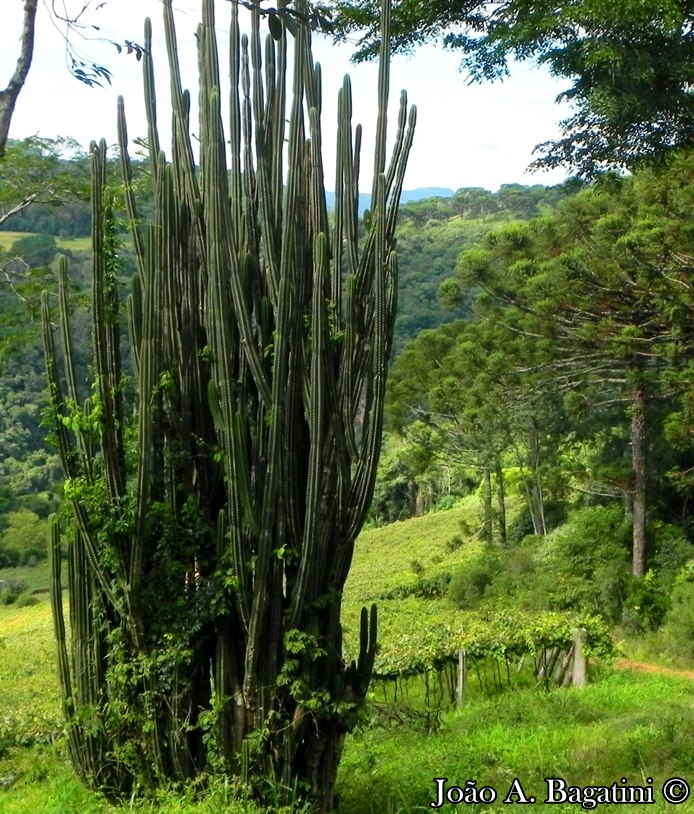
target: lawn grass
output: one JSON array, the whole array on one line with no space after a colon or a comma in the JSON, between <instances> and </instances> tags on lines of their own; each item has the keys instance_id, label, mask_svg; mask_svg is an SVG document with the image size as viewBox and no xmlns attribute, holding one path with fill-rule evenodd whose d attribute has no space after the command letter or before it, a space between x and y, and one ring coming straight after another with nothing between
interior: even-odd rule
<instances>
[{"instance_id":1,"label":"lawn grass","mask_svg":"<svg viewBox=\"0 0 694 814\"><path fill-rule=\"evenodd\" d=\"M464 805L460 810L479 812L520 811L519 803L501 803L515 777L527 795L544 801L546 777L561 777L576 785L609 785L625 777L630 784L644 784L652 776L655 804L647 807L648 812L694 812L694 797L678 807L665 802L660 792L665 778L680 777L694 784L694 682L677 676L626 672L599 666L587 688L546 691L533 687L489 695L471 691L462 709L432 714L414 696L411 705L382 701L379 691L372 695L369 715L362 728L348 737L339 773L340 814L402 814L433 810L429 804L435 797L434 777L446 777L455 786L474 780L478 788L491 785L500 795L493 804ZM204 796L191 789L163 790L155 799L126 801L119 810L83 787L76 779L65 757L49 604L39 593L40 601L31 607L0 606L0 814L114 814L118 810L139 814L259 814L260 810L228 784L215 780ZM346 593L345 617L354 619L359 608L394 587L410 584L418 575L433 576L463 562L478 545L470 540L452 550L448 543L477 510L474 499L451 511L364 532L358 542ZM396 600L380 601L384 631L397 619ZM26 571L34 590L39 590L48 573L43 566ZM565 813L583 810L576 804L554 804L549 811ZM600 811L633 810L635 806L600 805ZM446 804L437 810L451 812L457 807Z\"/></svg>"},{"instance_id":2,"label":"lawn grass","mask_svg":"<svg viewBox=\"0 0 694 814\"><path fill-rule=\"evenodd\" d=\"M0 606L0 753L5 748L51 742L62 730L60 700L55 662L55 650L49 600L44 598L34 605L22 607L16 605Z\"/></svg>"},{"instance_id":3,"label":"lawn grass","mask_svg":"<svg viewBox=\"0 0 694 814\"><path fill-rule=\"evenodd\" d=\"M426 732L426 718L405 727L372 726L349 739L340 770L341 814L379 814L390 809L403 812L432 810L428 803L435 799L433 777L445 777L462 788L468 780L475 780L478 788L489 785L500 793L494 805L464 806L467 811L521 811L522 805L501 803L514 778L520 779L524 792L542 802L546 792L545 777L560 777L575 785L610 785L625 776L629 784L645 784L644 778L653 777L655 804L647 810L662 812L676 810L659 795L663 780L675 776L694 781L694 711L692 682L685 679L606 670L596 682L584 689L566 688L549 692L533 689L510 692L491 698L474 698L459 712L448 712L437 732ZM578 806L555 804L551 811L576 811ZM694 811L693 800L677 807L678 811ZM625 806L604 805L600 811L617 811ZM451 812L457 807L448 803L437 810Z\"/></svg>"},{"instance_id":4,"label":"lawn grass","mask_svg":"<svg viewBox=\"0 0 694 814\"><path fill-rule=\"evenodd\" d=\"M432 731L425 716L399 709L402 723L395 723L397 708L374 705L374 719L347 740L339 775L340 814L399 814L432 810L428 803L435 799L434 777L444 777L457 786L475 780L477 787L490 786L499 794L493 805L466 805L464 811L493 812L522 810L520 803L501 803L516 777L527 795L542 803L546 789L544 777L560 777L574 785L610 785L625 776L629 784L644 785L651 776L655 803L646 809L651 812L693 812L692 800L676 807L665 802L661 794L662 783L672 776L694 782L694 711L692 682L680 678L605 670L594 683L582 690L569 688L549 692L533 689L505 693L492 698L475 697L461 710L444 713L437 729ZM81 786L70 771L60 744L9 750L0 762L0 813L5 814L77 814L113 814L118 810ZM234 790L217 782L206 795L199 797L192 791L165 791L150 801L130 801L119 809L143 814L210 814L223 811L233 814L256 814L259 810L249 801L234 799ZM565 814L582 809L574 804L555 804L551 810ZM599 811L625 810L625 806L605 805ZM451 813L456 807L447 803L438 810Z\"/></svg>"}]
</instances>

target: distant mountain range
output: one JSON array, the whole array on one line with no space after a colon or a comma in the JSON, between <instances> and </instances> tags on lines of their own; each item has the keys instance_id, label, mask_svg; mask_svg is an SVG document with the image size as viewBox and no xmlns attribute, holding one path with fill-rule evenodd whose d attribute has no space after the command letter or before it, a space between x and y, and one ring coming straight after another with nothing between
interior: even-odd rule
<instances>
[{"instance_id":1,"label":"distant mountain range","mask_svg":"<svg viewBox=\"0 0 694 814\"><path fill-rule=\"evenodd\" d=\"M411 190L403 190L401 198L401 203L406 203L434 197L450 197L455 194L454 190L446 188L434 187L422 187ZM359 211L361 215L370 205L371 192L362 192L359 196ZM335 200L335 193L326 191L326 202L329 210L333 211Z\"/></svg>"}]
</instances>

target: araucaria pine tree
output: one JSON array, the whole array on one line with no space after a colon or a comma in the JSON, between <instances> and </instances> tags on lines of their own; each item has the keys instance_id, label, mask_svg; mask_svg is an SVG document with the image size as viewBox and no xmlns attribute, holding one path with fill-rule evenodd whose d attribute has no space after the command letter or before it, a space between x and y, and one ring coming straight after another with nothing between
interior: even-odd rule
<instances>
[{"instance_id":1,"label":"araucaria pine tree","mask_svg":"<svg viewBox=\"0 0 694 814\"><path fill-rule=\"evenodd\" d=\"M141 221L133 188L123 104L119 111L122 170L138 268L126 306L133 374L126 377L117 279L119 264L104 144L93 145L94 257L93 292L94 377L90 397L82 402L72 360L66 268L61 268L59 342L55 342L47 298L43 299L48 376L74 526L67 530L70 636L66 635L60 587L60 532L52 523L53 606L62 689L72 760L84 781L114 797L216 770L246 779L253 787L298 788L324 813L334 808L334 783L345 735L357 720L369 681L376 647L376 608L362 612L360 650L349 664L342 655L341 599L357 536L370 504L380 449L384 393L396 302L395 220L416 116L402 95L392 158L386 163L386 106L388 94L387 8L380 66L374 180L370 215L360 224L358 211L360 128L353 130L349 79L339 92L335 218L328 219L321 152L321 74L312 57L306 4L280 12L251 11L251 38L240 35L237 2L231 2L230 65L232 89L226 130L223 125L213 0L205 0L198 32L200 113L196 140L190 139L190 95L181 86L171 0L163 0L174 118L171 155L160 151L148 21L144 57L149 156L157 207L151 223ZM293 71L287 71L288 37L293 39ZM261 46L261 29L268 20L271 34Z\"/></svg>"}]
</instances>

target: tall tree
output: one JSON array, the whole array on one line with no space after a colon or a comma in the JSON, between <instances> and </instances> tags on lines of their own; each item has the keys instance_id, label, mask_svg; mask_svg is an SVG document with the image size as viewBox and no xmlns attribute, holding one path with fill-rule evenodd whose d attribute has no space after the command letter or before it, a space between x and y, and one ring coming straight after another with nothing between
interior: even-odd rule
<instances>
[{"instance_id":1,"label":"tall tree","mask_svg":"<svg viewBox=\"0 0 694 814\"><path fill-rule=\"evenodd\" d=\"M20 140L10 140L0 166L0 227L35 203L58 206L75 201L87 201L89 196L89 168L87 158L74 140L67 138L50 139L35 136Z\"/></svg>"},{"instance_id":2,"label":"tall tree","mask_svg":"<svg viewBox=\"0 0 694 814\"><path fill-rule=\"evenodd\" d=\"M66 355L64 376L59 376L48 298L43 301L47 361L57 434L77 524L69 536L70 642L66 640L60 595L59 533L53 525L53 605L72 760L84 779L115 796L172 779L181 781L220 766L254 784L306 791L321 813L333 810L336 773L345 735L356 722L368 685L376 648L376 609L362 611L360 649L351 664L342 652L341 601L356 538L371 502L380 447L388 357L392 342L397 280L393 232L416 115L402 94L392 160L387 162L388 49L380 63L372 210L362 229L357 219L360 130L353 132L350 80L340 90L335 219L328 220L322 154L320 69L312 61L309 29L296 25L293 74L287 78L287 30L279 17L269 15L270 35L261 47L261 10L253 9L250 41L239 34L238 3L231 3L230 68L233 88L228 136L224 133L213 0L205 0L197 34L200 70L200 169L194 165L188 93L181 88L171 0L164 0L164 14L172 85L173 145L171 161L159 150L149 20L146 25L145 79L151 165L156 189L155 222L141 224L133 191L124 112L119 111L120 142L127 201L139 267L129 302L129 330L136 374L134 402L127 400L122 372L117 280L118 260L105 176L105 145L94 146L94 381L92 398L82 407L72 365L65 269L61 275L61 333ZM384 41L388 31L388 6L383 11Z\"/></svg>"},{"instance_id":3,"label":"tall tree","mask_svg":"<svg viewBox=\"0 0 694 814\"><path fill-rule=\"evenodd\" d=\"M495 523L501 543L506 540L504 466L517 466L535 533L544 534L547 530L545 505L549 496L557 496L555 468L549 464L560 456L562 434L566 428L562 418L561 400L546 388L535 386L538 377L518 370L539 356L535 338L527 339L520 333L511 336L504 327L485 320L458 322L423 332L403 350L394 363L388 394L389 415L393 426L405 435L409 435L413 417L431 427L436 433L435 446L441 459L461 462L477 472L482 485L483 511L482 537L491 543Z\"/></svg>"}]
</instances>

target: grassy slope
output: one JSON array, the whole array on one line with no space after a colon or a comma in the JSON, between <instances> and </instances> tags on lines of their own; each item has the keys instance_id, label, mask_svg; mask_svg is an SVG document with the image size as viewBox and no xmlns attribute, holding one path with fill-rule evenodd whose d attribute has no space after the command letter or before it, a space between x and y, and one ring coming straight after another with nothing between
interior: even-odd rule
<instances>
[{"instance_id":1,"label":"grassy slope","mask_svg":"<svg viewBox=\"0 0 694 814\"><path fill-rule=\"evenodd\" d=\"M417 618L421 624L422 616L438 612L445 600L425 600L412 597L393 599L383 598L387 592L411 585L420 578L433 579L445 573L451 573L480 549L480 543L469 541L454 550L448 546L453 538L461 536L461 522L471 528L480 525L479 502L475 496L470 496L461 502L457 508L363 531L357 542L351 570L345 589L345 604L343 614L345 629L345 644L348 657L355 657L358 646L359 615L362 607L368 607L374 602L378 605L379 623L379 641L383 644L404 630L414 629Z\"/></svg>"},{"instance_id":2,"label":"grassy slope","mask_svg":"<svg viewBox=\"0 0 694 814\"><path fill-rule=\"evenodd\" d=\"M431 718L419 713L398 716L407 724L398 723L376 702L376 721L348 739L339 781L342 814L385 814L431 810L435 777L445 777L462 786L470 779L505 793L514 777L519 777L526 792L544 800L543 777L560 776L579 784L610 784L625 776L632 784L653 776L656 802L650 812L676 811L660 795L661 782L672 775L694 780L694 711L692 682L672 676L633 674L605 669L586 690L516 691L493 697L471 697L463 710L444 713L439 729L430 732ZM65 763L61 745L50 745L60 717L53 657L52 634L47 599L27 608L0 607L0 814L105 814L116 810L80 786ZM413 582L416 576L410 562L418 561L427 577L435 576L470 554L470 543L450 553L445 544L459 532L460 520L470 521L477 510L473 500L454 510L364 532L358 543L346 592L346 618L354 620L361 604L371 602L388 589ZM144 814L198 814L226 811L230 814L251 814L258 811L249 802L231 803L229 790L219 785L206 800L196 803L167 792L153 803L128 805L124 808ZM465 806L472 811L512 811L520 806L501 804L500 799L491 806ZM387 622L390 605L396 615L395 601L379 602L383 623ZM554 805L553 812L581 811L576 805ZM675 808L679 812L694 812L694 804L690 801ZM618 811L618 806L600 807L600 811ZM454 811L449 804L438 810Z\"/></svg>"},{"instance_id":3,"label":"grassy slope","mask_svg":"<svg viewBox=\"0 0 694 814\"><path fill-rule=\"evenodd\" d=\"M434 577L456 567L468 558L472 548L477 549L474 544L469 544L452 551L447 546L454 536L459 536L461 521L473 527L480 516L477 497L471 496L461 502L459 506L446 512L434 513L378 528L371 528L363 531L357 542L351 570L345 589L345 599L348 605L357 605L373 601L390 589L412 583L417 577L413 563L420 564L425 578Z\"/></svg>"},{"instance_id":4,"label":"grassy slope","mask_svg":"<svg viewBox=\"0 0 694 814\"><path fill-rule=\"evenodd\" d=\"M22 608L12 606L0 608L0 742L21 744L47 740L61 729L59 693L54 663L54 647L49 604L46 598L37 604Z\"/></svg>"},{"instance_id":5,"label":"grassy slope","mask_svg":"<svg viewBox=\"0 0 694 814\"><path fill-rule=\"evenodd\" d=\"M49 577L49 570L47 561L44 560L33 567L28 566L0 569L0 579L5 580L22 583L25 587L26 592L39 595L48 593Z\"/></svg>"}]
</instances>

